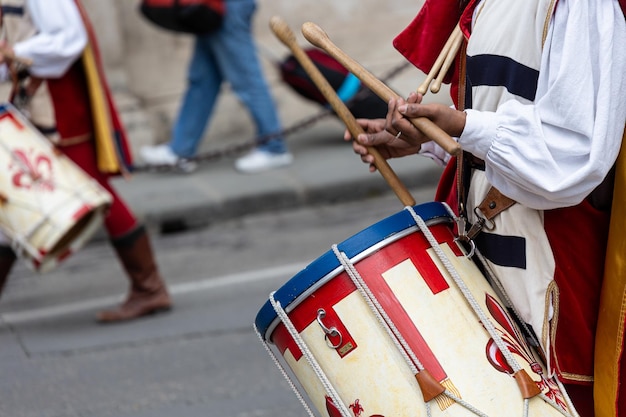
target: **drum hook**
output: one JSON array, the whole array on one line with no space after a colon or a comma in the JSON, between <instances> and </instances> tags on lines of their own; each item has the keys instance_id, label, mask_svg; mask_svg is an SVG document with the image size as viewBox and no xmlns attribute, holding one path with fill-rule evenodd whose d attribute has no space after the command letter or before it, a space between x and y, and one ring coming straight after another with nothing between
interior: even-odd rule
<instances>
[{"instance_id":1,"label":"drum hook","mask_svg":"<svg viewBox=\"0 0 626 417\"><path fill-rule=\"evenodd\" d=\"M336 349L342 345L342 336L335 326L328 328L321 320L327 315L324 309L320 308L317 312L317 321L320 326L325 334L325 339L329 347ZM329 337L338 337L339 339L338 343L333 344Z\"/></svg>"},{"instance_id":2,"label":"drum hook","mask_svg":"<svg viewBox=\"0 0 626 417\"><path fill-rule=\"evenodd\" d=\"M474 256L476 247L475 243L471 237L467 234L466 227L467 221L462 215L456 218L458 237L455 238L454 241L463 243L469 246L469 252L465 255L468 259ZM465 245L462 246L466 249L468 248Z\"/></svg>"}]
</instances>

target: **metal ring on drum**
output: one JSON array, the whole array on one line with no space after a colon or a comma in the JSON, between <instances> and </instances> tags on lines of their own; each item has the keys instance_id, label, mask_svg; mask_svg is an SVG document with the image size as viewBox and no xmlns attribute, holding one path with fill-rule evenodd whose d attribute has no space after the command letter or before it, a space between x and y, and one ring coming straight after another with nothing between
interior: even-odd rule
<instances>
[{"instance_id":1,"label":"metal ring on drum","mask_svg":"<svg viewBox=\"0 0 626 417\"><path fill-rule=\"evenodd\" d=\"M537 352L528 345L495 292L457 241L453 232L455 219L445 204L433 202L411 207L380 221L338 244L315 260L274 292L255 317L255 328L268 351L276 352L275 359L279 368L289 368L296 379L289 384L300 387L320 415L329 417L410 415L421 417L442 415L455 416L492 416L505 414L512 416L577 416L565 391L549 375ZM520 389L517 381L521 373L526 375L531 390ZM329 331L341 333L341 343L328 344Z\"/></svg>"}]
</instances>

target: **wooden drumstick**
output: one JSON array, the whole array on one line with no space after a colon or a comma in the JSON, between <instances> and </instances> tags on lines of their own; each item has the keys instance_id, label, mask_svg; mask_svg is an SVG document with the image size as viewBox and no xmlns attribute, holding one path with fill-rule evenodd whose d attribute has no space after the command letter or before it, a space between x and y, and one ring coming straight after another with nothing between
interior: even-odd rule
<instances>
[{"instance_id":1,"label":"wooden drumstick","mask_svg":"<svg viewBox=\"0 0 626 417\"><path fill-rule=\"evenodd\" d=\"M288 47L319 90L326 99L340 119L343 121L353 138L355 138L364 131L346 105L339 97L334 89L305 52L298 43L294 34L284 20L277 16L270 18L270 26L275 35ZM404 206L411 206L415 205L415 201L409 192L386 161L375 148L369 146L368 151L374 158L374 164L383 177Z\"/></svg>"},{"instance_id":2,"label":"wooden drumstick","mask_svg":"<svg viewBox=\"0 0 626 417\"><path fill-rule=\"evenodd\" d=\"M451 66L454 61L463 41L463 35L458 25L453 32L449 40L452 41L446 53L444 62L439 71L439 73L434 81L430 87L431 92L436 93L440 90L444 78Z\"/></svg>"},{"instance_id":3,"label":"wooden drumstick","mask_svg":"<svg viewBox=\"0 0 626 417\"><path fill-rule=\"evenodd\" d=\"M418 87L416 91L421 94L426 94L432 81L436 78L440 71L448 55L455 38L455 34L458 28L458 24L446 42L439 55L432 67L423 83Z\"/></svg>"},{"instance_id":4,"label":"wooden drumstick","mask_svg":"<svg viewBox=\"0 0 626 417\"><path fill-rule=\"evenodd\" d=\"M330 55L338 61L358 78L369 88L384 101L387 102L392 99L400 98L401 97L331 42L328 36L323 30L313 23L308 22L302 25L302 31L306 39L314 45L326 51ZM455 141L445 132L430 120L424 117L408 119L414 126L430 139L434 141L447 152L452 155L458 155L461 151L461 146Z\"/></svg>"}]
</instances>

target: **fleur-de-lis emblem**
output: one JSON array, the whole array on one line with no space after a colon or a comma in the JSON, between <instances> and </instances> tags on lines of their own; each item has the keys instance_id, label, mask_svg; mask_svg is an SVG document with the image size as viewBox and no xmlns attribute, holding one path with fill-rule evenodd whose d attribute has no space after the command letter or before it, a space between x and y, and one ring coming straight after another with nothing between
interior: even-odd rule
<instances>
[{"instance_id":1,"label":"fleur-de-lis emblem","mask_svg":"<svg viewBox=\"0 0 626 417\"><path fill-rule=\"evenodd\" d=\"M358 417L362 414L364 410L360 403L359 399L356 399L354 403L349 405L349 406L352 410L353 413L355 417Z\"/></svg>"},{"instance_id":2,"label":"fleur-de-lis emblem","mask_svg":"<svg viewBox=\"0 0 626 417\"><path fill-rule=\"evenodd\" d=\"M486 305L491 315L502 327L505 331L500 331L503 343L510 352L515 354L527 361L532 371L540 378L539 381L535 381L541 391L564 410L568 409L567 408L564 398L557 384L546 377L541 366L537 362L532 353L524 338L508 315L505 309L492 297L486 293ZM493 367L502 372L513 376L513 370L507 362L503 354L496 345L494 340L490 338L487 344L486 350L487 358Z\"/></svg>"},{"instance_id":3,"label":"fleur-de-lis emblem","mask_svg":"<svg viewBox=\"0 0 626 417\"><path fill-rule=\"evenodd\" d=\"M18 188L31 189L35 189L45 191L54 191L53 170L52 162L49 156L41 153L37 153L33 150L28 151L21 149L16 149L12 151L14 158L9 166L9 170L14 171L12 178L13 185Z\"/></svg>"},{"instance_id":4,"label":"fleur-de-lis emblem","mask_svg":"<svg viewBox=\"0 0 626 417\"><path fill-rule=\"evenodd\" d=\"M340 417L343 415L340 411L336 406L331 398L327 394L325 397L326 403L326 407L329 417ZM365 411L363 407L360 403L360 399L356 399L353 403L349 405L349 409L350 408L355 417L360 417L363 412ZM373 414L368 417L384 417L383 415L377 414Z\"/></svg>"}]
</instances>

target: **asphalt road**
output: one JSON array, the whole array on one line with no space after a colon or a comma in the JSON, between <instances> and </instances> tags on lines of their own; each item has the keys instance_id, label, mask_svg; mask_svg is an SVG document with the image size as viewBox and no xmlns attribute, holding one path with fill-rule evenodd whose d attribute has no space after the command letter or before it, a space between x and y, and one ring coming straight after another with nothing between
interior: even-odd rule
<instances>
[{"instance_id":1,"label":"asphalt road","mask_svg":"<svg viewBox=\"0 0 626 417\"><path fill-rule=\"evenodd\" d=\"M263 347L252 326L255 317L271 291L276 290L306 265L338 243L403 208L393 194L362 201L253 215L178 234L153 235L153 242L163 274L170 285L175 303L173 312L118 325L98 325L93 318L98 309L111 305L121 298L127 284L110 248L103 240L93 242L58 269L45 276L34 275L20 265L11 277L0 308L0 417L184 417L305 416L305 411ZM412 192L418 202L430 201L433 189Z\"/></svg>"}]
</instances>

